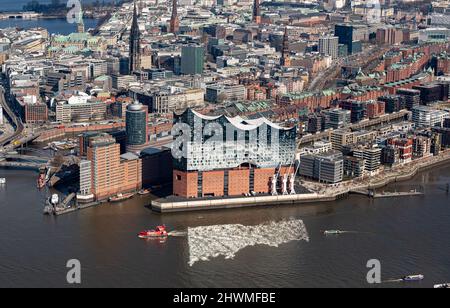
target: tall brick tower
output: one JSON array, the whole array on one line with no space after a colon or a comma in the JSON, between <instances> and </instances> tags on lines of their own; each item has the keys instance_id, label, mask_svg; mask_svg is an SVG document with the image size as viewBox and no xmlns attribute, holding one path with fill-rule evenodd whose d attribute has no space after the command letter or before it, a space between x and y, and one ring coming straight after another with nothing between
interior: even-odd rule
<instances>
[{"instance_id":1,"label":"tall brick tower","mask_svg":"<svg viewBox=\"0 0 450 308\"><path fill-rule=\"evenodd\" d=\"M174 34L177 34L179 31L179 21L177 9L177 0L173 0L172 3L172 13L170 23L170 32Z\"/></svg>"},{"instance_id":2,"label":"tall brick tower","mask_svg":"<svg viewBox=\"0 0 450 308\"><path fill-rule=\"evenodd\" d=\"M259 24L261 23L261 18L260 1L258 0L254 0L253 9L253 17L252 19L254 23Z\"/></svg>"},{"instance_id":3,"label":"tall brick tower","mask_svg":"<svg viewBox=\"0 0 450 308\"><path fill-rule=\"evenodd\" d=\"M284 36L283 35L282 52L281 65L285 67L289 67L291 66L291 62L289 54L290 53L289 48L289 42L288 31L287 27L285 27Z\"/></svg>"}]
</instances>

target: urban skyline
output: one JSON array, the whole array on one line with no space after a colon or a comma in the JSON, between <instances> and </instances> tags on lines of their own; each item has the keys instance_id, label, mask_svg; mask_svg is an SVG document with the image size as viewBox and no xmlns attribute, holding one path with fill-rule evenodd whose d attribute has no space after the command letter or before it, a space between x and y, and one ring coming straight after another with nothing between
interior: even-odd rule
<instances>
[{"instance_id":1,"label":"urban skyline","mask_svg":"<svg viewBox=\"0 0 450 308\"><path fill-rule=\"evenodd\" d=\"M178 237L189 237L188 266L199 266L213 259L226 263L239 257L239 252L247 246L264 245L280 249L294 241L313 242L317 237L306 230L314 224L296 212L308 208L333 207L344 200L375 203L433 198L427 191L425 181L419 185L407 184L421 174L447 166L450 159L450 2L446 0L339 1L181 0L135 0L111 3L75 4L71 9L57 3L35 7L36 11L0 12L0 194L11 179L7 171L27 169L36 182L34 189L42 195L39 205L47 218L89 216L92 221L99 219L94 213L118 204L127 214L127 204L138 204L157 225L137 234L140 239L157 239L162 246ZM42 19L72 24L73 31L67 34L37 26ZM245 224L245 215L267 211L283 213L283 208L292 214L279 216L261 215L268 220L250 225ZM325 237L365 233L331 224L319 233ZM410 261L418 266L397 279L405 283L423 281L427 273L414 273L421 263ZM167 224L175 214L187 218L182 232ZM230 223L216 226L214 218L242 212ZM442 200L448 200L449 182L444 178L439 182ZM375 277L371 280L364 275L361 280L366 288L382 282ZM248 239L229 240L239 229L248 234ZM444 281L427 281L427 286L448 287ZM97 20L96 28L88 28L87 18ZM209 217L200 225L190 217ZM1 26L4 20L25 26ZM258 279L257 287L275 286ZM202 232L212 232L204 239L200 238ZM394 215L384 219L391 222L398 218ZM379 259L364 260L363 266Z\"/></svg>"}]
</instances>

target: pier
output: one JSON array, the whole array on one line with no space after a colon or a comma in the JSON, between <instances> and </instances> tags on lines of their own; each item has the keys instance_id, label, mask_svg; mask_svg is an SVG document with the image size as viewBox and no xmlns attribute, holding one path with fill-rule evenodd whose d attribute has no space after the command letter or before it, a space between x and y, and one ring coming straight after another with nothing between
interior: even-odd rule
<instances>
[{"instance_id":1,"label":"pier","mask_svg":"<svg viewBox=\"0 0 450 308\"><path fill-rule=\"evenodd\" d=\"M412 191L408 192L388 192L376 193L371 197L375 199L378 198L393 198L398 197L417 196L423 196L424 194L424 193L417 191Z\"/></svg>"},{"instance_id":2,"label":"pier","mask_svg":"<svg viewBox=\"0 0 450 308\"><path fill-rule=\"evenodd\" d=\"M307 193L303 194L283 195L272 196L270 195L264 195L251 197L219 198L210 198L186 199L175 197L171 197L164 199L159 199L151 202L151 207L154 211L163 213L172 212L213 209L236 208L247 207L261 205L273 206L290 204L291 205L306 203L333 201L343 198L348 195L346 193L342 193L334 195L320 195L316 193Z\"/></svg>"},{"instance_id":3,"label":"pier","mask_svg":"<svg viewBox=\"0 0 450 308\"><path fill-rule=\"evenodd\" d=\"M418 196L423 196L424 194L425 193L421 192L414 190L407 192L396 192L398 191L392 192L386 192L384 191L380 193L378 193L372 190L362 189L355 189L350 191L350 193L355 194L367 196L371 198L377 199L378 198L392 198L397 197Z\"/></svg>"},{"instance_id":4,"label":"pier","mask_svg":"<svg viewBox=\"0 0 450 308\"><path fill-rule=\"evenodd\" d=\"M47 201L47 206L51 206L51 212L49 213L44 211L44 214L53 214L54 216L58 216L67 214L75 212L80 210L85 209L103 204L101 202L79 203L75 201L73 206L68 207L69 204L76 198L76 194L72 193L65 198L62 203L55 207L53 206Z\"/></svg>"}]
</instances>

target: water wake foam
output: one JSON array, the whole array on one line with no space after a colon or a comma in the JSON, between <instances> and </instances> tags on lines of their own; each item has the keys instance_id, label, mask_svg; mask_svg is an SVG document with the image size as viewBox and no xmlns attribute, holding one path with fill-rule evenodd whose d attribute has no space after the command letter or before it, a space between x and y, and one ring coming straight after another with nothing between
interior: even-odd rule
<instances>
[{"instance_id":1,"label":"water wake foam","mask_svg":"<svg viewBox=\"0 0 450 308\"><path fill-rule=\"evenodd\" d=\"M189 258L190 267L199 261L208 261L212 258L223 255L226 259L232 259L238 251L248 246L261 245L265 245L277 247L281 244L289 242L302 240L309 241L309 237L305 226L302 220L296 220L292 219L278 222L271 222L253 226L247 226L236 224L205 226L192 228L188 228Z\"/></svg>"},{"instance_id":2,"label":"water wake foam","mask_svg":"<svg viewBox=\"0 0 450 308\"><path fill-rule=\"evenodd\" d=\"M182 231L178 231L174 230L176 231L172 231L168 233L169 236L176 237L183 237L187 236L187 232Z\"/></svg>"}]
</instances>

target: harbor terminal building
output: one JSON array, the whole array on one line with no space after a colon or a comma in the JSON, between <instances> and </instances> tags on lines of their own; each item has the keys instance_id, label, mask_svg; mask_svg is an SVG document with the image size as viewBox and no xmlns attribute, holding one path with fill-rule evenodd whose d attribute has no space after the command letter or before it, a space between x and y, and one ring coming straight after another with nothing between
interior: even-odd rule
<instances>
[{"instance_id":1,"label":"harbor terminal building","mask_svg":"<svg viewBox=\"0 0 450 308\"><path fill-rule=\"evenodd\" d=\"M295 193L295 175L297 171L295 162L296 144L296 127L288 128L281 127L263 118L249 120L238 117L231 118L223 115L217 116L206 116L188 108L183 114L174 114L174 142L172 148L174 170L173 175L173 195L184 198L225 197L266 194L288 194Z\"/></svg>"}]
</instances>

